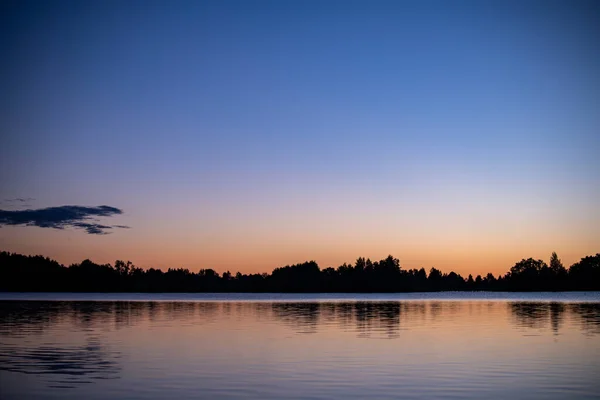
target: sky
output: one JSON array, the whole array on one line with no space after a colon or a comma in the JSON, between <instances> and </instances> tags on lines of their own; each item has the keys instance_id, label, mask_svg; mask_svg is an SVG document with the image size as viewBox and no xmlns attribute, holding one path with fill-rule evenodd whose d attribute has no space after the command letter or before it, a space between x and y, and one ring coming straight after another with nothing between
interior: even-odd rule
<instances>
[{"instance_id":1,"label":"sky","mask_svg":"<svg viewBox=\"0 0 600 400\"><path fill-rule=\"evenodd\" d=\"M279 266L315 259L322 268L353 261L360 256L378 260L391 254L400 259L402 268L435 268L464 274L503 273L524 257L547 259L554 250L567 266L584 256L600 252L600 29L600 3L591 1L165 1L11 1L0 3L0 249L27 254L43 254L67 265L88 258L100 263L129 260L142 267L212 268L217 271L268 272Z\"/></svg>"}]
</instances>

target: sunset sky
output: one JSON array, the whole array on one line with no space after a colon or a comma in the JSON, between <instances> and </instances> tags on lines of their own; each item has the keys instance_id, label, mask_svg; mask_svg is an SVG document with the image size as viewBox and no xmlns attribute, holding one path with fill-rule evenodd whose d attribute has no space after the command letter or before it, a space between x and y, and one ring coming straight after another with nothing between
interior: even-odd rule
<instances>
[{"instance_id":1,"label":"sunset sky","mask_svg":"<svg viewBox=\"0 0 600 400\"><path fill-rule=\"evenodd\" d=\"M0 250L48 256L66 264L89 258L101 264L123 258L143 267L213 268L218 271L269 272L276 267L313 259L323 268L365 257L378 260L392 253L404 268L434 267L463 274L503 273L523 257L548 259L555 250L566 266L600 250L600 2L588 1L217 1L12 1L0 2ZM123 211L121 215L108 210L58 226L42 221L49 212L17 213L67 205L90 207L106 205Z\"/></svg>"}]
</instances>

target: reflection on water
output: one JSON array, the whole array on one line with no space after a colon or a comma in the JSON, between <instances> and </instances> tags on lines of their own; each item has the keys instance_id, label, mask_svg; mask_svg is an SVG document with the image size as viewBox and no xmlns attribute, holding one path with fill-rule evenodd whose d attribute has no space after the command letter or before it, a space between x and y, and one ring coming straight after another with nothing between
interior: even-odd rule
<instances>
[{"instance_id":1,"label":"reflection on water","mask_svg":"<svg viewBox=\"0 0 600 400\"><path fill-rule=\"evenodd\" d=\"M566 315L572 317L576 325L584 332L591 334L600 334L600 304L596 303L574 303L568 304L560 303L514 302L509 304L517 326L535 329L546 329L550 328L554 333L558 334L563 324Z\"/></svg>"},{"instance_id":2,"label":"reflection on water","mask_svg":"<svg viewBox=\"0 0 600 400\"><path fill-rule=\"evenodd\" d=\"M60 347L42 345L38 347L30 348L11 346L3 346L0 356L0 370L30 374L52 374L63 377L61 379L56 379L51 387L60 387L67 388L76 383L89 383L97 379L104 379L117 378L121 367L117 364L118 355L112 354L103 347L99 340L95 338L89 340L85 345L75 346L64 345Z\"/></svg>"},{"instance_id":3,"label":"reflection on water","mask_svg":"<svg viewBox=\"0 0 600 400\"><path fill-rule=\"evenodd\" d=\"M511 303L511 310L514 316L517 325L534 329L545 329L549 323L554 333L557 333L562 323L566 307L564 304L558 303Z\"/></svg>"},{"instance_id":4,"label":"reflection on water","mask_svg":"<svg viewBox=\"0 0 600 400\"><path fill-rule=\"evenodd\" d=\"M53 376L48 380L50 387L63 388L70 388L77 384L88 383L101 379L118 379L121 368L119 362L120 354L107 348L102 342L102 336L93 333L94 327L104 325L109 318L122 318L118 304L50 302L39 303L31 302L22 302L16 303L0 302L0 370L28 374ZM65 325L82 333L81 339L82 343L74 343L70 340L61 342L53 340L51 334Z\"/></svg>"},{"instance_id":5,"label":"reflection on water","mask_svg":"<svg viewBox=\"0 0 600 400\"><path fill-rule=\"evenodd\" d=\"M199 390L204 398L271 398L394 397L399 389L408 397L477 397L484 394L501 398L517 394L530 398L593 398L600 391L595 379L600 368L600 303L469 301L433 301L240 302L58 302L0 301L0 398L48 397L99 398L127 393L127 398L159 398L169 393L197 399Z\"/></svg>"}]
</instances>

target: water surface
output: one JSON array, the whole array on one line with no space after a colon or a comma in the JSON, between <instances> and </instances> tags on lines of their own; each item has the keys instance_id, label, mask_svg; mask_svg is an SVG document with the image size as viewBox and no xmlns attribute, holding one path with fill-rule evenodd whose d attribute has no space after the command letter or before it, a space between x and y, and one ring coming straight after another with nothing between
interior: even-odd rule
<instances>
[{"instance_id":1,"label":"water surface","mask_svg":"<svg viewBox=\"0 0 600 400\"><path fill-rule=\"evenodd\" d=\"M2 294L0 304L0 399L83 399L125 398L130 399L188 398L225 399L366 399L418 398L565 399L600 398L600 293L519 294L511 293L463 293L364 295L319 294L315 295L166 294Z\"/></svg>"}]
</instances>

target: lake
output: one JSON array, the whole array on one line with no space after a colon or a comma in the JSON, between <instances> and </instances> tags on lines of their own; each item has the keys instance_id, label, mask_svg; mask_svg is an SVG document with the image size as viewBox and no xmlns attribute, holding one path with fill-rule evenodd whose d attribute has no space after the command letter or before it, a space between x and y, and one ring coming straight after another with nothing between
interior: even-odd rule
<instances>
[{"instance_id":1,"label":"lake","mask_svg":"<svg viewBox=\"0 0 600 400\"><path fill-rule=\"evenodd\" d=\"M124 294L36 293L0 293L0 399L27 399L365 399L425 398L430 399L600 399L600 292L570 293L448 293L433 293L360 295L354 294Z\"/></svg>"}]
</instances>

